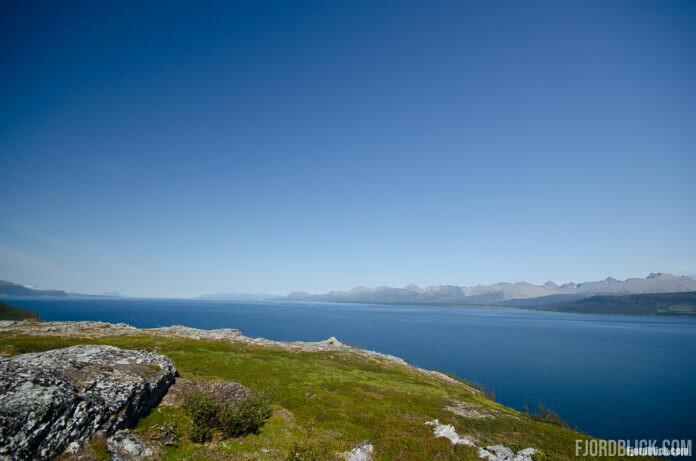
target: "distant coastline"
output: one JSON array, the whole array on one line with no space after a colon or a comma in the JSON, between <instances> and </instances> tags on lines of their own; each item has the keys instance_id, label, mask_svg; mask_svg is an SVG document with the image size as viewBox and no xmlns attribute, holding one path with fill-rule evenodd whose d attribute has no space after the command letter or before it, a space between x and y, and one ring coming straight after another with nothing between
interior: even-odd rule
<instances>
[{"instance_id":1,"label":"distant coastline","mask_svg":"<svg viewBox=\"0 0 696 461\"><path fill-rule=\"evenodd\" d=\"M644 278L630 278L622 281L608 276L605 280L577 283L571 282L560 285L549 281L540 286L525 282L510 283L502 282L491 285L466 286L440 285L423 288L414 285L398 288L384 286L376 288L359 287L346 291L333 291L322 294L312 294L304 292L293 292L286 296L268 294L221 292L189 298L160 298L165 299L188 299L208 301L233 301L244 302L269 301L320 302L346 304L467 307L474 308L489 307L576 313L645 316L696 317L696 280L690 276L680 276L664 273L652 273ZM58 290L49 287L0 281L0 299L16 298L119 299L127 298L115 292L96 294L85 294Z\"/></svg>"},{"instance_id":2,"label":"distant coastline","mask_svg":"<svg viewBox=\"0 0 696 461\"><path fill-rule=\"evenodd\" d=\"M588 314L665 317L696 317L696 292L679 292L677 293L659 293L635 295L609 296L594 296L573 301L544 304L536 306L519 306L512 304L473 304L410 302L382 302L330 301L337 304L388 305L398 305L436 307L489 308L527 310L579 314Z\"/></svg>"}]
</instances>

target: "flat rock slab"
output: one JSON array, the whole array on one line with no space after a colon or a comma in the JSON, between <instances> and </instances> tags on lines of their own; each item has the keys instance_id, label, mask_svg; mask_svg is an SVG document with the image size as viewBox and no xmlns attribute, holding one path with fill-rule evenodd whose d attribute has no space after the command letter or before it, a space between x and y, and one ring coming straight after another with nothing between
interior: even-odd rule
<instances>
[{"instance_id":1,"label":"flat rock slab","mask_svg":"<svg viewBox=\"0 0 696 461\"><path fill-rule=\"evenodd\" d=\"M168 357L150 352L122 349L110 346L85 345L17 356L0 360L0 459L49 459L61 454L71 442L81 443L97 431L103 431L109 435L135 424L139 418L161 399L175 378L176 368Z\"/></svg>"}]
</instances>

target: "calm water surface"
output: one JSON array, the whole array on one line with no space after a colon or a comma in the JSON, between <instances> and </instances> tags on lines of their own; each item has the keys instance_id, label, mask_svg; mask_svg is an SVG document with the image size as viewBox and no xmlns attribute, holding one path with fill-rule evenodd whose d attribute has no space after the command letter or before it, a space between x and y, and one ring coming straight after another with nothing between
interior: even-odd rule
<instances>
[{"instance_id":1,"label":"calm water surface","mask_svg":"<svg viewBox=\"0 0 696 461\"><path fill-rule=\"evenodd\" d=\"M696 435L696 319L608 316L553 313L509 309L363 305L277 302L225 302L186 300L131 299L13 299L11 304L39 311L43 320L96 320L127 323L143 328L180 324L200 328L238 328L247 336L284 340L317 341L333 336L342 341L405 358L424 368L443 370L486 385L495 391L501 403L521 410L525 404L534 409L539 402L556 411L574 427L597 437L616 439L694 439Z\"/></svg>"}]
</instances>

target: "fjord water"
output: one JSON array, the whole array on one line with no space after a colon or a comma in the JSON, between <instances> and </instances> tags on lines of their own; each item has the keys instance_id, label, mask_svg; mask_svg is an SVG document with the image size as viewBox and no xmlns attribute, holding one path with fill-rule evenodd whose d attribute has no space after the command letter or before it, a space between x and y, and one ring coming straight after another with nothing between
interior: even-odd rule
<instances>
[{"instance_id":1,"label":"fjord water","mask_svg":"<svg viewBox=\"0 0 696 461\"><path fill-rule=\"evenodd\" d=\"M594 436L612 439L693 439L696 427L696 319L569 314L508 309L301 303L275 301L253 302L228 302L185 300L97 298L93 299L13 299L10 304L38 311L43 320L96 320L128 323L141 329L178 324L199 328L238 328L247 336L284 340L318 341L333 336L344 342L405 358L424 368L442 370L486 385L495 391L498 401L521 411L525 404L534 409L539 402L556 411L574 427Z\"/></svg>"}]
</instances>

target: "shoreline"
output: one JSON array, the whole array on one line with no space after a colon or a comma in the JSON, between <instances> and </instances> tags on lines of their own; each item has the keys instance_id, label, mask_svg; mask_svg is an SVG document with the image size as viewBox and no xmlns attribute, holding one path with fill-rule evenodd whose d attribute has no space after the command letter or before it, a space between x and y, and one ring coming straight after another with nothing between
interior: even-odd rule
<instances>
[{"instance_id":1,"label":"shoreline","mask_svg":"<svg viewBox=\"0 0 696 461\"><path fill-rule=\"evenodd\" d=\"M24 302L29 301L43 302L48 301L71 301L84 302L96 300L105 301L161 301L176 302L248 304L281 303L295 304L377 306L432 307L464 308L475 309L492 309L542 312L585 316L590 315L647 318L669 318L696 319L696 314L675 312L669 313L636 313L614 312L583 312L555 309L541 309L545 306L528 307L496 304L477 304L410 302L349 301L333 300L300 300L281 298L272 298L260 300L243 300L225 299L215 300L188 298L111 297L94 296L90 297L60 297L0 296L0 302L11 302L15 300Z\"/></svg>"},{"instance_id":2,"label":"shoreline","mask_svg":"<svg viewBox=\"0 0 696 461\"><path fill-rule=\"evenodd\" d=\"M557 453L560 459L570 459L574 441L580 439L593 440L593 436L571 429L560 420L548 419L543 414L522 412L493 400L471 383L435 370L427 370L410 364L401 358L342 343L334 337L321 341L278 341L244 336L237 328L205 330L180 325L140 329L127 324L96 321L0 321L0 333L5 345L0 350L3 361L17 353L38 352L73 345L85 344L106 345L156 352L172 358L185 380L220 379L261 387L257 379L263 375L264 386L284 386L271 427L282 427L293 432L293 440L303 440L304 426L312 424L312 418L306 419L307 414L324 417L327 413L333 416L321 436L325 442L343 451L366 439L373 440L376 451L383 453L398 449L401 438L417 437L427 448L440 436L451 440L437 448L458 457L460 444L471 448L470 454L481 459L497 447L534 447L546 453ZM337 440L332 435L337 428L360 421L363 416L362 405L369 405L369 411L379 415L380 426L356 435L350 431ZM162 418L176 422L177 416L165 407L161 407L135 429L141 437L160 427ZM255 451L274 442L279 450L293 447L269 431L265 438L234 442ZM186 442L172 449L185 453L199 453L210 448ZM232 446L224 443L215 445L215 450L226 450ZM156 439L144 439L159 451ZM409 421L407 428L401 428L405 416ZM185 423L178 431L184 435ZM383 399L390 401L387 408Z\"/></svg>"},{"instance_id":3,"label":"shoreline","mask_svg":"<svg viewBox=\"0 0 696 461\"><path fill-rule=\"evenodd\" d=\"M342 343L334 337L321 341L312 342L306 341L277 341L259 337L255 338L244 336L239 329L230 328L206 330L180 325L152 328L138 328L125 323L113 323L98 321L70 321L0 320L0 334L7 333L30 335L93 338L112 336L136 336L142 334L169 337L173 336L198 340L224 340L257 346L274 347L290 351L315 352L348 352L383 360L407 367L424 374L436 377L443 380L468 386L471 390L481 392L462 379L455 378L445 373L435 370L429 370L412 365L403 359L395 356L365 349L358 346Z\"/></svg>"}]
</instances>

